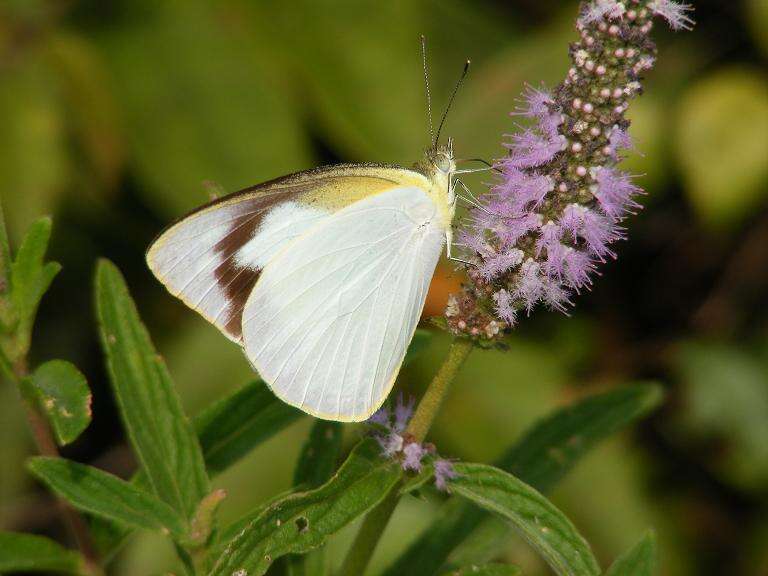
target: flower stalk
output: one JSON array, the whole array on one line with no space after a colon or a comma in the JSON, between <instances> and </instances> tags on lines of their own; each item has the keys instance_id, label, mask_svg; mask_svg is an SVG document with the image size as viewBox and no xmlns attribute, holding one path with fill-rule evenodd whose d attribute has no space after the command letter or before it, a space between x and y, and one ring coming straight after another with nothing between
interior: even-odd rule
<instances>
[{"instance_id":1,"label":"flower stalk","mask_svg":"<svg viewBox=\"0 0 768 576\"><path fill-rule=\"evenodd\" d=\"M424 394L406 428L404 436L409 440L408 446L419 446L426 436L434 421L452 382L474 346L470 340L457 338L452 343L446 358ZM359 576L363 574L371 559L378 543L399 501L402 483L398 482L378 505L367 514L349 550L340 570L340 576Z\"/></svg>"}]
</instances>

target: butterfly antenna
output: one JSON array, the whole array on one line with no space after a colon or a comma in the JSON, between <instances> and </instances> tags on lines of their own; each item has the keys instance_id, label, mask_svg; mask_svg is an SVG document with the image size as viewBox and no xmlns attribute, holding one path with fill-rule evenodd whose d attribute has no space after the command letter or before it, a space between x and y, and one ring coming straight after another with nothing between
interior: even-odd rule
<instances>
[{"instance_id":1,"label":"butterfly antenna","mask_svg":"<svg viewBox=\"0 0 768 576\"><path fill-rule=\"evenodd\" d=\"M434 144L435 141L434 136L431 103L431 98L427 58L426 45L426 39L424 35L421 35L421 48L423 68L425 88L426 90L426 96L427 112L429 128L430 141Z\"/></svg>"},{"instance_id":2,"label":"butterfly antenna","mask_svg":"<svg viewBox=\"0 0 768 576\"><path fill-rule=\"evenodd\" d=\"M462 73L454 88L448 103L442 117L433 143L433 147L436 147L444 124L447 116L451 108L457 93L464 80L467 75L471 62L470 60L467 60Z\"/></svg>"}]
</instances>

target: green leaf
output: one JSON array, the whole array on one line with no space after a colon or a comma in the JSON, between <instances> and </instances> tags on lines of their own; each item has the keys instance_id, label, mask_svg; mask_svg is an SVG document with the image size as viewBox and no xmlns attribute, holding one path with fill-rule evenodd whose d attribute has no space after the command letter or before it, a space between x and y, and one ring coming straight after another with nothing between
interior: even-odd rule
<instances>
[{"instance_id":1,"label":"green leaf","mask_svg":"<svg viewBox=\"0 0 768 576\"><path fill-rule=\"evenodd\" d=\"M209 473L214 475L223 471L255 447L303 416L302 412L280 401L262 381L255 381L217 402L198 415L193 420Z\"/></svg>"},{"instance_id":2,"label":"green leaf","mask_svg":"<svg viewBox=\"0 0 768 576\"><path fill-rule=\"evenodd\" d=\"M294 476L294 486L312 489L324 484L334 473L341 449L342 437L342 428L341 423L317 419L313 426L308 439L303 448L298 461Z\"/></svg>"},{"instance_id":3,"label":"green leaf","mask_svg":"<svg viewBox=\"0 0 768 576\"><path fill-rule=\"evenodd\" d=\"M648 531L640 541L624 554L617 558L606 572L604 576L654 576L656 569L656 540L655 535L652 531Z\"/></svg>"},{"instance_id":4,"label":"green leaf","mask_svg":"<svg viewBox=\"0 0 768 576\"><path fill-rule=\"evenodd\" d=\"M85 562L79 553L64 548L57 543L45 537L30 534L7 532L0 532L0 573L27 572L49 572L75 574L83 574L85 570Z\"/></svg>"},{"instance_id":5,"label":"green leaf","mask_svg":"<svg viewBox=\"0 0 768 576\"><path fill-rule=\"evenodd\" d=\"M9 243L2 203L0 200L0 297L6 294L10 288L11 274L10 276L12 262L11 261Z\"/></svg>"},{"instance_id":6,"label":"green leaf","mask_svg":"<svg viewBox=\"0 0 768 576\"><path fill-rule=\"evenodd\" d=\"M284 555L305 553L323 544L328 536L332 535L380 502L401 476L399 465L381 457L379 445L373 439L365 439L356 447L334 477L321 487L312 491L290 495L274 503L251 519L245 528L228 543L210 572L211 576L229 576L238 571L254 576L264 574L274 560Z\"/></svg>"},{"instance_id":7,"label":"green leaf","mask_svg":"<svg viewBox=\"0 0 768 576\"><path fill-rule=\"evenodd\" d=\"M40 301L61 268L58 263L43 261L50 239L52 224L51 219L46 217L38 220L30 227L17 252L15 260L11 268L12 301L18 320L16 336L16 345L11 354L12 359L25 355L29 349L32 328Z\"/></svg>"},{"instance_id":8,"label":"green leaf","mask_svg":"<svg viewBox=\"0 0 768 576\"><path fill-rule=\"evenodd\" d=\"M95 468L61 458L36 457L29 459L28 466L32 473L63 498L70 502L74 507L89 513L103 517L131 527L160 531L181 539L186 533L186 526L183 518L169 506L152 495L136 488L128 482Z\"/></svg>"},{"instance_id":9,"label":"green leaf","mask_svg":"<svg viewBox=\"0 0 768 576\"><path fill-rule=\"evenodd\" d=\"M300 455L296 467L293 484L295 489L314 489L328 481L335 471L342 445L342 424L337 422L316 419ZM286 565L286 572L291 576L302 576L306 574L309 563L323 564L324 549L318 549L304 555L289 555L284 558Z\"/></svg>"},{"instance_id":10,"label":"green leaf","mask_svg":"<svg viewBox=\"0 0 768 576\"><path fill-rule=\"evenodd\" d=\"M497 462L497 466L515 475L541 492L548 492L597 443L648 414L660 405L663 399L663 389L655 383L628 386L590 397L572 406L564 408L545 418L522 436L518 442Z\"/></svg>"},{"instance_id":11,"label":"green leaf","mask_svg":"<svg viewBox=\"0 0 768 576\"><path fill-rule=\"evenodd\" d=\"M57 443L62 446L73 442L87 427L91 420L91 393L85 378L73 364L60 360L52 360L40 366L29 376L25 378L22 384L27 394L32 396L39 407L45 414L55 434Z\"/></svg>"},{"instance_id":12,"label":"green leaf","mask_svg":"<svg viewBox=\"0 0 768 576\"><path fill-rule=\"evenodd\" d=\"M196 430L209 474L213 476L223 471L251 450L303 416L301 412L279 400L262 381L254 381L212 405L193 418L193 425ZM114 553L130 531L94 517L91 523L91 529L102 556L109 557ZM146 475L140 471L131 481L140 487L150 486Z\"/></svg>"},{"instance_id":13,"label":"green leaf","mask_svg":"<svg viewBox=\"0 0 768 576\"><path fill-rule=\"evenodd\" d=\"M690 87L679 103L677 134L677 152L690 201L706 224L716 228L727 228L738 224L766 203L768 196L765 180L768 175L768 129L768 83L757 69L722 69Z\"/></svg>"},{"instance_id":14,"label":"green leaf","mask_svg":"<svg viewBox=\"0 0 768 576\"><path fill-rule=\"evenodd\" d=\"M557 574L564 576L596 576L600 574L600 568L588 544L562 512L537 491L508 473L488 465L459 463L454 466L459 476L450 482L450 490L485 509L496 513L509 521L532 546L536 548Z\"/></svg>"},{"instance_id":15,"label":"green leaf","mask_svg":"<svg viewBox=\"0 0 768 576\"><path fill-rule=\"evenodd\" d=\"M426 462L417 474L409 473L404 475L404 479L399 491L401 495L407 494L421 490L426 485L434 480L434 462Z\"/></svg>"},{"instance_id":16,"label":"green leaf","mask_svg":"<svg viewBox=\"0 0 768 576\"><path fill-rule=\"evenodd\" d=\"M96 276L96 297L102 344L105 351L113 390L132 445L156 494L187 519L191 519L195 513L199 502L211 491L201 449L191 423L184 413L164 361L155 351L147 331L141 321L121 274L114 265L106 261L100 261Z\"/></svg>"},{"instance_id":17,"label":"green leaf","mask_svg":"<svg viewBox=\"0 0 768 576\"><path fill-rule=\"evenodd\" d=\"M621 388L587 398L574 405L558 410L538 423L521 437L496 463L497 467L512 473L538 490L547 492L588 452L599 442L646 415L659 405L663 397L661 388L654 384L642 384ZM464 541L488 516L483 510L460 502L449 502L439 517L384 574L389 576L434 574L447 559L452 550Z\"/></svg>"},{"instance_id":18,"label":"green leaf","mask_svg":"<svg viewBox=\"0 0 768 576\"><path fill-rule=\"evenodd\" d=\"M496 563L468 566L447 572L442 576L522 576L522 572L518 567L511 565Z\"/></svg>"}]
</instances>

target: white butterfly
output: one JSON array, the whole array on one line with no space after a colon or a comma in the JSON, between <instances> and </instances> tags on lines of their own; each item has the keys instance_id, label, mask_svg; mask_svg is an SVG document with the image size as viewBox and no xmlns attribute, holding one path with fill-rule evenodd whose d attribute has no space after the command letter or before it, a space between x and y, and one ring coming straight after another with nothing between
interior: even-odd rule
<instances>
[{"instance_id":1,"label":"white butterfly","mask_svg":"<svg viewBox=\"0 0 768 576\"><path fill-rule=\"evenodd\" d=\"M242 345L250 363L280 399L320 418L342 421L364 421L380 407L392 387L420 317L433 274L445 241L450 255L455 199L452 177L456 171L451 142L447 146L433 147L413 169L378 164L347 164L304 171L249 188L210 203L173 224L152 244L146 256L149 267L168 290L219 328L230 339Z\"/></svg>"}]
</instances>

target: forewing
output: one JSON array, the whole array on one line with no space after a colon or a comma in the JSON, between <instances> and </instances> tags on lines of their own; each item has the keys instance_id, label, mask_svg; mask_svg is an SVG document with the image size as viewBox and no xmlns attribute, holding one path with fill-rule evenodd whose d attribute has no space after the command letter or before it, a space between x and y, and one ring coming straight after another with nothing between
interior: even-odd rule
<instances>
[{"instance_id":1,"label":"forewing","mask_svg":"<svg viewBox=\"0 0 768 576\"><path fill-rule=\"evenodd\" d=\"M146 255L149 267L168 290L215 325L234 342L241 342L242 311L262 269L284 246L336 211L367 196L378 193L405 178L417 181L421 176L410 171L393 167L366 165L339 165L290 175L234 194L216 201L173 224L153 244Z\"/></svg>"},{"instance_id":2,"label":"forewing","mask_svg":"<svg viewBox=\"0 0 768 576\"><path fill-rule=\"evenodd\" d=\"M243 316L243 341L248 357L261 376L284 401L318 417L343 421L359 421L368 418L383 402L391 388L421 314L431 278L441 251L445 232L439 224L436 206L419 187L394 187L389 190L349 205L293 242L266 266L247 303Z\"/></svg>"}]
</instances>

